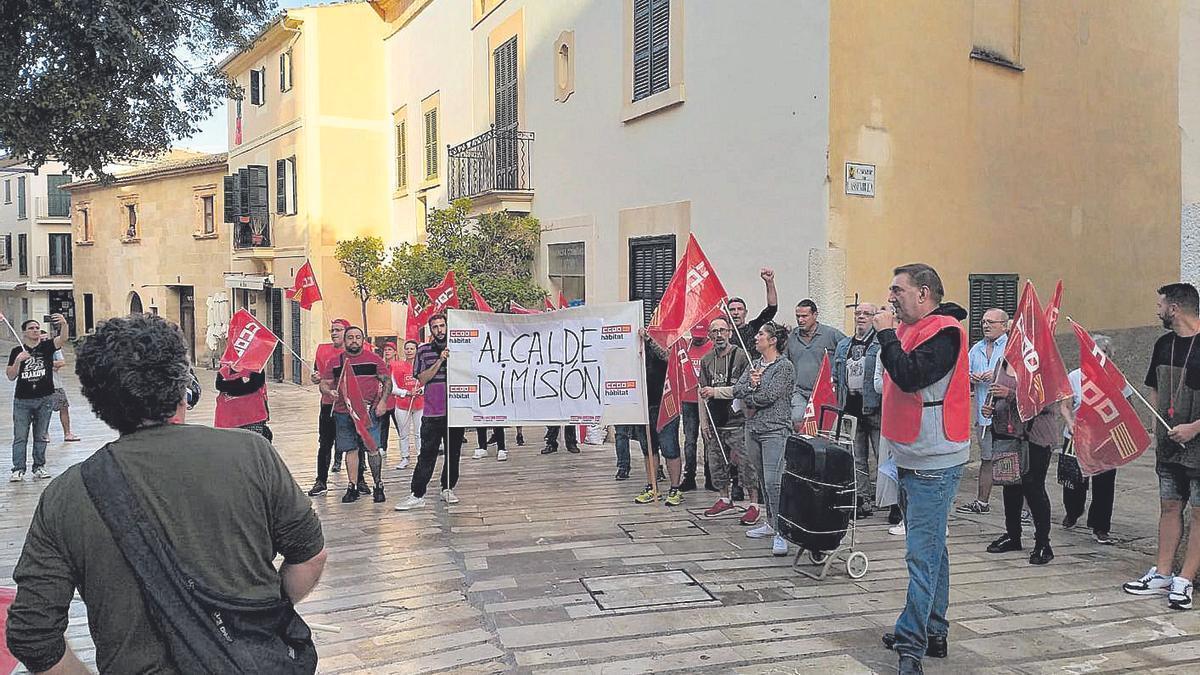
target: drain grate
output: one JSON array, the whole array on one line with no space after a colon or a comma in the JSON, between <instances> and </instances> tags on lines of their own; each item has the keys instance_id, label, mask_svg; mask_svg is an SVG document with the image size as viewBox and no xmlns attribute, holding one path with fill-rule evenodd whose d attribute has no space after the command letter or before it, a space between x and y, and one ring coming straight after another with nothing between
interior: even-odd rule
<instances>
[{"instance_id":1,"label":"drain grate","mask_svg":"<svg viewBox=\"0 0 1200 675\"><path fill-rule=\"evenodd\" d=\"M673 605L717 602L716 598L687 572L683 570L637 573L599 577L580 578L581 583L600 609L607 611L642 609Z\"/></svg>"},{"instance_id":2,"label":"drain grate","mask_svg":"<svg viewBox=\"0 0 1200 675\"><path fill-rule=\"evenodd\" d=\"M619 524L618 526L631 540L638 541L689 536L701 536L710 534L694 521L663 520L665 521L655 521Z\"/></svg>"}]
</instances>

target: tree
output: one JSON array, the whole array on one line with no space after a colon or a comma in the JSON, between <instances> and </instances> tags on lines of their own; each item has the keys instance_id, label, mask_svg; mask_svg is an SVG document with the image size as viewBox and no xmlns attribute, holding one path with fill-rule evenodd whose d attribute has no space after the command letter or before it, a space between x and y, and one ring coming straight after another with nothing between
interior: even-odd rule
<instances>
[{"instance_id":1,"label":"tree","mask_svg":"<svg viewBox=\"0 0 1200 675\"><path fill-rule=\"evenodd\" d=\"M193 135L219 104L241 93L215 65L225 52L246 47L277 10L273 0L6 0L0 3L0 148L38 167L52 156L65 163L75 176L91 172L104 178L103 167L116 160L158 155L169 149L173 140Z\"/></svg>"},{"instance_id":2,"label":"tree","mask_svg":"<svg viewBox=\"0 0 1200 675\"><path fill-rule=\"evenodd\" d=\"M385 259L385 249L382 239L378 237L358 237L354 239L338 241L335 251L335 256L343 271L352 279L354 292L361 302L362 324L363 332L367 333L367 304L372 299L377 299L376 290L379 286L379 279Z\"/></svg>"},{"instance_id":3,"label":"tree","mask_svg":"<svg viewBox=\"0 0 1200 675\"><path fill-rule=\"evenodd\" d=\"M405 302L408 293L423 296L424 290L441 281L447 270L454 269L459 286L458 295L464 308L473 309L474 303L466 283L471 281L488 302L496 309L506 308L512 300L527 306L540 306L546 295L533 278L532 266L540 234L540 226L536 218L500 212L469 217L470 199L461 199L444 209L431 209L426 222L426 243L406 243L391 249L390 257L377 278L376 297L393 302Z\"/></svg>"}]
</instances>

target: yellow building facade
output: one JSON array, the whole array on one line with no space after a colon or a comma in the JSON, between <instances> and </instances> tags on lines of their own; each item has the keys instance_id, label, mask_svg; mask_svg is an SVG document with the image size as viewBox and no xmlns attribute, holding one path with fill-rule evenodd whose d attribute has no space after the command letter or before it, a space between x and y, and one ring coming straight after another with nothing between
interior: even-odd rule
<instances>
[{"instance_id":1,"label":"yellow building facade","mask_svg":"<svg viewBox=\"0 0 1200 675\"><path fill-rule=\"evenodd\" d=\"M103 185L94 180L75 181L62 187L71 193L77 335L89 334L100 321L134 312L156 313L180 325L195 365L212 365L218 344L206 339L211 331L223 337L228 317L227 291L223 283L223 272L229 261L230 231L219 222L223 204L221 184L227 169L225 153L168 160L116 175L115 181Z\"/></svg>"}]
</instances>

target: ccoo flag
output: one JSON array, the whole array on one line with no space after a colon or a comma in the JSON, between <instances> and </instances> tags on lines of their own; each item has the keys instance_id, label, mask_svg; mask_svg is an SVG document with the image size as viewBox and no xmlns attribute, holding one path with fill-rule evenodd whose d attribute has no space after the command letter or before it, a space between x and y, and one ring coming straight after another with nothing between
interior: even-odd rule
<instances>
[{"instance_id":1,"label":"ccoo flag","mask_svg":"<svg viewBox=\"0 0 1200 675\"><path fill-rule=\"evenodd\" d=\"M338 393L345 402L358 434L367 450L372 453L378 450L378 445L370 431L370 413L362 395L352 364L347 367L344 354L343 355L341 376L337 386Z\"/></svg>"},{"instance_id":2,"label":"ccoo flag","mask_svg":"<svg viewBox=\"0 0 1200 675\"><path fill-rule=\"evenodd\" d=\"M447 271L443 280L436 286L429 288L425 291L431 302L432 313L441 312L448 308L456 309L460 307L456 284L455 273L452 269Z\"/></svg>"},{"instance_id":3,"label":"ccoo flag","mask_svg":"<svg viewBox=\"0 0 1200 675\"><path fill-rule=\"evenodd\" d=\"M323 299L322 298L310 261L306 261L304 265L297 271L293 287L285 292L287 299L297 301L302 309L310 310L315 302Z\"/></svg>"},{"instance_id":4,"label":"ccoo flag","mask_svg":"<svg viewBox=\"0 0 1200 675\"><path fill-rule=\"evenodd\" d=\"M1063 283L1061 279L1057 282L1054 294L1046 309L1046 318L1051 334L1055 330L1060 313L1063 291Z\"/></svg>"},{"instance_id":5,"label":"ccoo flag","mask_svg":"<svg viewBox=\"0 0 1200 675\"><path fill-rule=\"evenodd\" d=\"M834 389L828 351L825 351L805 412L802 422L802 433L809 436L816 436L819 430L820 414L823 407L837 407L837 397Z\"/></svg>"},{"instance_id":6,"label":"ccoo flag","mask_svg":"<svg viewBox=\"0 0 1200 675\"><path fill-rule=\"evenodd\" d=\"M1027 281L1022 293L1010 332L1004 359L1013 367L1017 382L1016 400L1020 418L1024 421L1029 421L1052 403L1071 397L1072 393L1065 367L1032 283Z\"/></svg>"},{"instance_id":7,"label":"ccoo flag","mask_svg":"<svg viewBox=\"0 0 1200 675\"><path fill-rule=\"evenodd\" d=\"M666 349L685 336L715 308L720 306L726 296L726 292L715 271L693 235L690 235L684 254L668 284L660 302L647 328L652 338L661 346Z\"/></svg>"},{"instance_id":8,"label":"ccoo flag","mask_svg":"<svg viewBox=\"0 0 1200 675\"><path fill-rule=\"evenodd\" d=\"M1079 324L1071 322L1079 343L1081 380L1080 405L1074 421L1073 444L1079 465L1085 476L1091 476L1126 464L1136 459L1150 446L1151 439L1126 397L1127 383L1120 371L1095 344L1091 337Z\"/></svg>"},{"instance_id":9,"label":"ccoo flag","mask_svg":"<svg viewBox=\"0 0 1200 675\"><path fill-rule=\"evenodd\" d=\"M262 370L275 349L280 339L245 309L237 311L230 321L226 348L221 359L221 364L229 366L233 371L258 372Z\"/></svg>"},{"instance_id":10,"label":"ccoo flag","mask_svg":"<svg viewBox=\"0 0 1200 675\"><path fill-rule=\"evenodd\" d=\"M493 313L494 311L475 287L471 281L468 281L468 287L474 303L476 311Z\"/></svg>"}]
</instances>

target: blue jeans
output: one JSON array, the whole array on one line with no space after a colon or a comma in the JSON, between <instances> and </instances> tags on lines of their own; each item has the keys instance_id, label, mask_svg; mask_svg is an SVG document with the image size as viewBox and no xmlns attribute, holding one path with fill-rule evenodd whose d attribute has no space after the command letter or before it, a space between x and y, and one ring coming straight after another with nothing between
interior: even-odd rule
<instances>
[{"instance_id":1,"label":"blue jeans","mask_svg":"<svg viewBox=\"0 0 1200 675\"><path fill-rule=\"evenodd\" d=\"M761 457L762 475L763 484L760 499L766 507L768 518L767 523L775 527L780 495L784 453L788 436L787 431L753 432L748 427L745 433L747 453Z\"/></svg>"},{"instance_id":2,"label":"blue jeans","mask_svg":"<svg viewBox=\"0 0 1200 675\"><path fill-rule=\"evenodd\" d=\"M899 469L900 496L906 530L906 560L909 578L905 608L895 623L896 651L900 654L922 659L927 648L928 636L948 636L949 624L946 615L949 599L949 566L946 536L948 512L962 476L963 464L950 468L930 470Z\"/></svg>"},{"instance_id":3,"label":"blue jeans","mask_svg":"<svg viewBox=\"0 0 1200 675\"><path fill-rule=\"evenodd\" d=\"M366 450L366 445L360 435L352 417L347 413L334 412L335 430L335 447L343 453L360 449ZM368 410L368 431L378 447L380 440L380 427L379 420L375 415L373 410Z\"/></svg>"},{"instance_id":4,"label":"blue jeans","mask_svg":"<svg viewBox=\"0 0 1200 675\"><path fill-rule=\"evenodd\" d=\"M12 449L13 471L26 471L26 452L28 444L28 438L31 425L33 432L33 470L40 468L45 465L45 454L48 442L48 432L51 416L51 396L32 399L13 399L13 442Z\"/></svg>"},{"instance_id":5,"label":"blue jeans","mask_svg":"<svg viewBox=\"0 0 1200 675\"><path fill-rule=\"evenodd\" d=\"M630 455L630 439L637 441L645 454L647 452L646 429L644 425L616 425L615 434L615 444L618 469L629 469L631 460Z\"/></svg>"}]
</instances>

